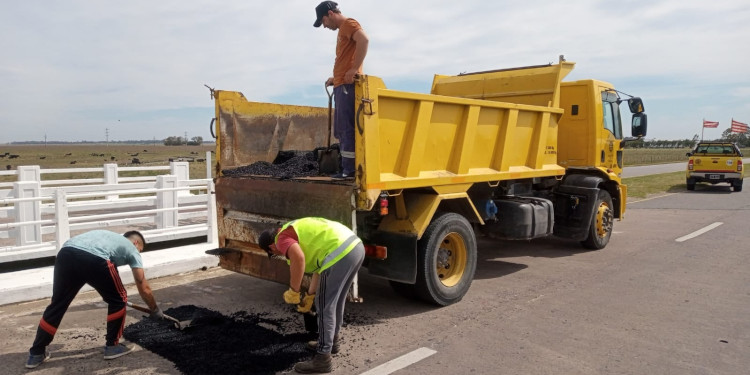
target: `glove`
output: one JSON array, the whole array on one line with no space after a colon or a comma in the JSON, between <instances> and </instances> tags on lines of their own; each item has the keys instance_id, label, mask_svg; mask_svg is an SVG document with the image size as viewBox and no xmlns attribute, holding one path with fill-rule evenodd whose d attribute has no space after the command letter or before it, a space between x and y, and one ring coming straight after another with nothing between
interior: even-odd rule
<instances>
[{"instance_id":1,"label":"glove","mask_svg":"<svg viewBox=\"0 0 750 375\"><path fill-rule=\"evenodd\" d=\"M299 292L295 292L291 287L285 292L284 292L283 296L285 303L290 304L299 304L301 301Z\"/></svg>"},{"instance_id":2,"label":"glove","mask_svg":"<svg viewBox=\"0 0 750 375\"><path fill-rule=\"evenodd\" d=\"M151 319L160 320L164 319L164 315L160 307L157 306L156 310L152 311L153 312L149 315Z\"/></svg>"},{"instance_id":3,"label":"glove","mask_svg":"<svg viewBox=\"0 0 750 375\"><path fill-rule=\"evenodd\" d=\"M314 302L315 294L306 294L299 305L298 306L297 311L301 313L306 313L310 312Z\"/></svg>"}]
</instances>

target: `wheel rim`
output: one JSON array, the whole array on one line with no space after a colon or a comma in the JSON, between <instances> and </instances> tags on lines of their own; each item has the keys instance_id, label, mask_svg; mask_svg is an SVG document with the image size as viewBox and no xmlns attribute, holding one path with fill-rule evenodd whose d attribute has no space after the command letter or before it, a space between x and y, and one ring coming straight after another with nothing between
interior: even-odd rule
<instances>
[{"instance_id":1,"label":"wheel rim","mask_svg":"<svg viewBox=\"0 0 750 375\"><path fill-rule=\"evenodd\" d=\"M467 256L467 249L462 236L456 232L451 232L444 237L437 252L435 268L437 277L444 286L448 287L452 287L458 284L462 278L466 270Z\"/></svg>"},{"instance_id":2,"label":"wheel rim","mask_svg":"<svg viewBox=\"0 0 750 375\"><path fill-rule=\"evenodd\" d=\"M599 206L597 211L596 222L596 227L597 233L600 238L606 237L611 231L613 224L613 214L612 210L609 205L605 202L601 202Z\"/></svg>"}]
</instances>

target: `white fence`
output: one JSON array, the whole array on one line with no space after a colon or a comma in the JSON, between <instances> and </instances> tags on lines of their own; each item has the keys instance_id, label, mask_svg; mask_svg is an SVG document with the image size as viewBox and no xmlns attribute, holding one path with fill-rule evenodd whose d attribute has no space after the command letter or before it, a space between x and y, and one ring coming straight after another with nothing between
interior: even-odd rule
<instances>
[{"instance_id":1,"label":"white fence","mask_svg":"<svg viewBox=\"0 0 750 375\"><path fill-rule=\"evenodd\" d=\"M211 155L207 153L207 179L190 179L188 162L172 162L169 166L141 167L120 167L116 164L106 164L101 168L42 169L38 166L21 166L15 171L0 171L0 175L18 175L17 182L0 182L0 263L52 256L56 254L61 244L73 235L92 229L101 228L122 231L133 228L140 230L148 243L204 236L212 243L216 240L216 225L214 185L210 177ZM98 174L104 176L84 179L41 179L42 174L64 174ZM168 173L154 176L122 177L120 173L133 171L164 171Z\"/></svg>"}]
</instances>

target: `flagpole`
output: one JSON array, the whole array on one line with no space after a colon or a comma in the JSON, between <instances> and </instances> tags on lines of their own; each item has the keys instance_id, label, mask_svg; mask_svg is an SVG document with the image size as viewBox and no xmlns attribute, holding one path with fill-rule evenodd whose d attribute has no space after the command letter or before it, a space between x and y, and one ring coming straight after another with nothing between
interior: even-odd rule
<instances>
[{"instance_id":1,"label":"flagpole","mask_svg":"<svg viewBox=\"0 0 750 375\"><path fill-rule=\"evenodd\" d=\"M703 118L702 126L701 139L701 143L703 140L703 135L705 127L705 118Z\"/></svg>"}]
</instances>

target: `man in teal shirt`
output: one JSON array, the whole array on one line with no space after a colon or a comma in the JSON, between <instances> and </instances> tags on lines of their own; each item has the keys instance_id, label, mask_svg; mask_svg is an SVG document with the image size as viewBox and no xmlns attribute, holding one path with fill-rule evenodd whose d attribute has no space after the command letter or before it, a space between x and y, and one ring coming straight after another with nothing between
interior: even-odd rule
<instances>
[{"instance_id":1,"label":"man in teal shirt","mask_svg":"<svg viewBox=\"0 0 750 375\"><path fill-rule=\"evenodd\" d=\"M124 327L127 298L127 293L121 281L117 266L130 265L139 294L152 311L152 317L162 319L163 314L157 304L144 273L140 252L144 249L145 240L139 231L130 231L122 235L107 230L95 230L74 237L65 242L57 255L54 268L53 293L50 305L45 310L38 326L37 333L25 368L35 368L49 358L47 347L51 342L68 307L82 287L87 283L94 288L108 305L106 344L104 351L104 359L112 359L128 354L134 347L119 342Z\"/></svg>"}]
</instances>

